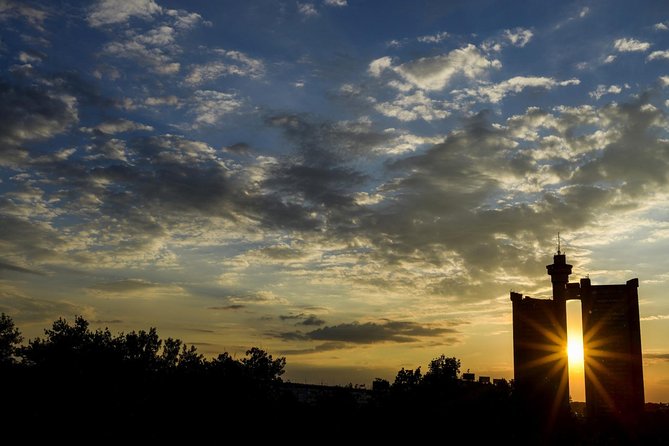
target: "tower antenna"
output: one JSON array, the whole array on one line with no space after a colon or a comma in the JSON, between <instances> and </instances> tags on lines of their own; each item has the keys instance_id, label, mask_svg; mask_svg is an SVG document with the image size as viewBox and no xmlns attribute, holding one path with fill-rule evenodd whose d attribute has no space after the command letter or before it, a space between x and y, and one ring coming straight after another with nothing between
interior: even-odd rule
<instances>
[{"instance_id":1,"label":"tower antenna","mask_svg":"<svg viewBox=\"0 0 669 446\"><path fill-rule=\"evenodd\" d=\"M561 253L560 233L558 231L557 236L557 254L560 255Z\"/></svg>"}]
</instances>

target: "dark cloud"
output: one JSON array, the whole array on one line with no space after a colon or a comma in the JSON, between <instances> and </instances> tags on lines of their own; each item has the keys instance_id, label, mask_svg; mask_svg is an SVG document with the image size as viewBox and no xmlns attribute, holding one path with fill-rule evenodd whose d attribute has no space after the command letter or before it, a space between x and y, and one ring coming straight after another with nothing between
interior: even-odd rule
<instances>
[{"instance_id":1,"label":"dark cloud","mask_svg":"<svg viewBox=\"0 0 669 446\"><path fill-rule=\"evenodd\" d=\"M0 290L0 312L10 315L17 324L38 322L46 324L60 317L71 315L84 314L84 309L78 306L62 300L56 301L29 297L6 291Z\"/></svg>"},{"instance_id":2,"label":"dark cloud","mask_svg":"<svg viewBox=\"0 0 669 446\"><path fill-rule=\"evenodd\" d=\"M220 306L216 306L208 307L208 309L213 310L237 310L242 309L246 307L246 305L238 304L232 304L230 305Z\"/></svg>"},{"instance_id":3,"label":"dark cloud","mask_svg":"<svg viewBox=\"0 0 669 446\"><path fill-rule=\"evenodd\" d=\"M319 318L314 315L309 315L303 320L298 323L298 325L309 326L318 326L323 325L325 324L325 320Z\"/></svg>"},{"instance_id":4,"label":"dark cloud","mask_svg":"<svg viewBox=\"0 0 669 446\"><path fill-rule=\"evenodd\" d=\"M281 354L288 355L300 355L324 352L349 348L351 348L351 345L344 342L326 342L316 346L312 348L300 349L293 349L285 350L281 351Z\"/></svg>"},{"instance_id":5,"label":"dark cloud","mask_svg":"<svg viewBox=\"0 0 669 446\"><path fill-rule=\"evenodd\" d=\"M28 274L38 275L42 276L46 275L43 272L27 268L22 267L8 263L0 261L0 270L4 270L18 272Z\"/></svg>"},{"instance_id":6,"label":"dark cloud","mask_svg":"<svg viewBox=\"0 0 669 446\"><path fill-rule=\"evenodd\" d=\"M303 313L298 314L280 315L279 319L283 321L297 321L294 325L311 326L319 326L325 324L325 321L321 319L314 315L307 315Z\"/></svg>"},{"instance_id":7,"label":"dark cloud","mask_svg":"<svg viewBox=\"0 0 669 446\"><path fill-rule=\"evenodd\" d=\"M69 98L51 93L46 89L36 86L27 86L11 85L5 81L0 80L0 163L13 165L25 159L27 155L25 150L22 146L25 142L44 140L64 132L67 128L78 121L75 97Z\"/></svg>"},{"instance_id":8,"label":"dark cloud","mask_svg":"<svg viewBox=\"0 0 669 446\"><path fill-rule=\"evenodd\" d=\"M238 155L249 155L252 151L252 147L245 143L241 142L237 143L225 147L222 149L226 152Z\"/></svg>"},{"instance_id":9,"label":"dark cloud","mask_svg":"<svg viewBox=\"0 0 669 446\"><path fill-rule=\"evenodd\" d=\"M383 323L376 323L372 322L362 323L357 322L328 326L304 333L299 331L281 333L276 336L286 341L301 340L312 340L338 342L344 342L356 344L368 344L380 342L393 342L402 343L419 341L421 337L434 337L443 335L447 333L457 333L456 329L431 326L425 326L414 322L396 321L387 321Z\"/></svg>"}]
</instances>

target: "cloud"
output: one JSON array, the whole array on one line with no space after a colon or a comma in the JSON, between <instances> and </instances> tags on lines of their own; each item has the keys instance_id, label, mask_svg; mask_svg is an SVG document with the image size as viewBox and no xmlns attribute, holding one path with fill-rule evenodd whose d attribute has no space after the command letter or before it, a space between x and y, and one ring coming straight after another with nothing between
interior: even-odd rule
<instances>
[{"instance_id":1,"label":"cloud","mask_svg":"<svg viewBox=\"0 0 669 446\"><path fill-rule=\"evenodd\" d=\"M91 133L111 135L133 131L152 131L155 129L151 126L128 120L123 118L118 119L104 122L91 128L83 127L80 130L86 133Z\"/></svg>"},{"instance_id":2,"label":"cloud","mask_svg":"<svg viewBox=\"0 0 669 446\"><path fill-rule=\"evenodd\" d=\"M443 89L450 84L453 79L459 76L472 80L477 79L493 68L501 68L501 61L494 59L489 61L474 45L470 44L464 47L453 50L445 55L418 59L392 68L407 81L419 88L430 91Z\"/></svg>"},{"instance_id":3,"label":"cloud","mask_svg":"<svg viewBox=\"0 0 669 446\"><path fill-rule=\"evenodd\" d=\"M325 324L325 321L312 314L310 315L306 315L303 313L298 314L280 315L279 319L283 321L297 321L295 325L310 326L319 326Z\"/></svg>"},{"instance_id":4,"label":"cloud","mask_svg":"<svg viewBox=\"0 0 669 446\"><path fill-rule=\"evenodd\" d=\"M453 329L419 324L414 322L396 321L386 321L382 323L369 322L365 323L354 322L320 328L303 334L295 333L282 333L283 340L298 339L349 343L358 344L369 344L383 342L391 342L402 343L419 341L421 337L436 337L446 334L458 333Z\"/></svg>"},{"instance_id":5,"label":"cloud","mask_svg":"<svg viewBox=\"0 0 669 446\"><path fill-rule=\"evenodd\" d=\"M129 59L143 66L145 66L155 73L163 75L167 75L176 73L180 71L181 63L173 61L172 54L178 50L172 39L172 33L167 33L167 29L173 29L169 27L165 26L161 28L160 35L150 34L140 35L131 32L127 40L111 42L104 46L103 50L106 54L121 58Z\"/></svg>"},{"instance_id":6,"label":"cloud","mask_svg":"<svg viewBox=\"0 0 669 446\"><path fill-rule=\"evenodd\" d=\"M417 40L422 43L439 43L441 42L450 36L448 32L442 31L444 32L439 32L435 34L430 35L426 35L417 37Z\"/></svg>"},{"instance_id":7,"label":"cloud","mask_svg":"<svg viewBox=\"0 0 669 446\"><path fill-rule=\"evenodd\" d=\"M194 127L208 126L217 124L224 116L234 112L243 106L243 100L238 97L236 93L226 93L218 91L208 90L196 90L191 101L190 113L194 116Z\"/></svg>"},{"instance_id":8,"label":"cloud","mask_svg":"<svg viewBox=\"0 0 669 446\"><path fill-rule=\"evenodd\" d=\"M369 65L368 69L368 73L374 77L379 77L384 70L391 68L392 64L392 60L389 56L385 56L378 59L373 60Z\"/></svg>"},{"instance_id":9,"label":"cloud","mask_svg":"<svg viewBox=\"0 0 669 446\"><path fill-rule=\"evenodd\" d=\"M650 48L651 44L647 42L643 42L635 39L629 38L622 38L614 40L614 48L619 52L645 52Z\"/></svg>"},{"instance_id":10,"label":"cloud","mask_svg":"<svg viewBox=\"0 0 669 446\"><path fill-rule=\"evenodd\" d=\"M555 79L546 77L533 77L517 76L496 84L478 87L475 89L467 89L455 92L458 94L464 93L463 97L472 96L476 98L480 101L485 101L493 103L498 103L506 96L511 93L518 93L528 88L539 88L549 90L559 86L580 85L579 79L573 79L562 81L556 81Z\"/></svg>"},{"instance_id":11,"label":"cloud","mask_svg":"<svg viewBox=\"0 0 669 446\"><path fill-rule=\"evenodd\" d=\"M522 28L516 28L512 30L508 30L508 29L504 31L504 36L512 45L523 48L531 40L533 36L533 32L531 30Z\"/></svg>"},{"instance_id":12,"label":"cloud","mask_svg":"<svg viewBox=\"0 0 669 446\"><path fill-rule=\"evenodd\" d=\"M154 0L101 0L89 9L87 17L88 23L94 27L98 27L127 21L131 18L136 17L146 20L150 20L154 15L159 14L163 11L161 7L156 4Z\"/></svg>"},{"instance_id":13,"label":"cloud","mask_svg":"<svg viewBox=\"0 0 669 446\"><path fill-rule=\"evenodd\" d=\"M306 17L314 17L319 15L319 14L315 7L313 3L303 3L297 2L297 9L300 14Z\"/></svg>"},{"instance_id":14,"label":"cloud","mask_svg":"<svg viewBox=\"0 0 669 446\"><path fill-rule=\"evenodd\" d=\"M314 346L313 348L295 349L282 350L280 354L287 355L298 355L318 353L344 349L352 347L350 345L344 342L327 342Z\"/></svg>"},{"instance_id":15,"label":"cloud","mask_svg":"<svg viewBox=\"0 0 669 446\"><path fill-rule=\"evenodd\" d=\"M26 158L27 154L24 143L49 139L64 132L79 120L77 99L67 92L36 86L24 87L0 82L0 164L5 163L13 164Z\"/></svg>"},{"instance_id":16,"label":"cloud","mask_svg":"<svg viewBox=\"0 0 669 446\"><path fill-rule=\"evenodd\" d=\"M175 106L177 107L181 105L181 101L177 97L173 95L158 97L149 97L144 100L144 104L148 106Z\"/></svg>"},{"instance_id":17,"label":"cloud","mask_svg":"<svg viewBox=\"0 0 669 446\"><path fill-rule=\"evenodd\" d=\"M661 59L669 59L669 50L664 50L666 51L655 51L650 54L647 58L648 61L656 60Z\"/></svg>"},{"instance_id":18,"label":"cloud","mask_svg":"<svg viewBox=\"0 0 669 446\"><path fill-rule=\"evenodd\" d=\"M660 22L653 25L653 29L657 31L667 31L669 30L669 26L664 22Z\"/></svg>"},{"instance_id":19,"label":"cloud","mask_svg":"<svg viewBox=\"0 0 669 446\"><path fill-rule=\"evenodd\" d=\"M26 21L29 25L43 32L43 26L44 22L49 15L48 10L36 8L21 1L3 0L0 4L0 21L4 21L15 18L20 18Z\"/></svg>"},{"instance_id":20,"label":"cloud","mask_svg":"<svg viewBox=\"0 0 669 446\"><path fill-rule=\"evenodd\" d=\"M347 6L347 0L324 0L324 5L329 6L339 7L343 7Z\"/></svg>"},{"instance_id":21,"label":"cloud","mask_svg":"<svg viewBox=\"0 0 669 446\"><path fill-rule=\"evenodd\" d=\"M126 279L110 282L104 282L95 284L88 287L90 290L99 291L110 293L131 293L161 286L161 285L140 279Z\"/></svg>"},{"instance_id":22,"label":"cloud","mask_svg":"<svg viewBox=\"0 0 669 446\"><path fill-rule=\"evenodd\" d=\"M395 118L401 121L414 121L420 119L427 121L439 120L448 117L451 113L447 108L443 101L434 100L429 98L421 89L409 94L398 94L396 98L391 101L378 103L374 105L375 110L383 115Z\"/></svg>"},{"instance_id":23,"label":"cloud","mask_svg":"<svg viewBox=\"0 0 669 446\"><path fill-rule=\"evenodd\" d=\"M39 271L23 267L0 261L0 270L3 270L28 274L44 276L45 274Z\"/></svg>"},{"instance_id":24,"label":"cloud","mask_svg":"<svg viewBox=\"0 0 669 446\"><path fill-rule=\"evenodd\" d=\"M223 60L209 62L205 64L193 66L189 74L185 80L188 84L195 85L199 85L219 78L223 76L233 75L243 77L248 77L256 79L265 75L265 68L262 60L254 59L239 51L225 50L215 50L215 53L223 57Z\"/></svg>"},{"instance_id":25,"label":"cloud","mask_svg":"<svg viewBox=\"0 0 669 446\"><path fill-rule=\"evenodd\" d=\"M612 55L607 55L603 62L605 64L609 64L615 61L617 57L618 56Z\"/></svg>"},{"instance_id":26,"label":"cloud","mask_svg":"<svg viewBox=\"0 0 669 446\"><path fill-rule=\"evenodd\" d=\"M588 93L590 97L595 98L593 99L598 100L606 94L618 94L622 92L622 88L617 85L612 85L608 87L601 84L597 86L596 90Z\"/></svg>"},{"instance_id":27,"label":"cloud","mask_svg":"<svg viewBox=\"0 0 669 446\"><path fill-rule=\"evenodd\" d=\"M90 313L89 309L64 301L60 301L27 297L4 289L0 289L0 311L11 316L15 323L19 324L28 323L39 323L46 324L60 317L67 315L85 314Z\"/></svg>"},{"instance_id":28,"label":"cloud","mask_svg":"<svg viewBox=\"0 0 669 446\"><path fill-rule=\"evenodd\" d=\"M216 306L208 307L208 309L213 310L225 310L223 311L230 310L237 310L241 309L246 308L246 305L240 304L233 304L229 305L221 306Z\"/></svg>"},{"instance_id":29,"label":"cloud","mask_svg":"<svg viewBox=\"0 0 669 446\"><path fill-rule=\"evenodd\" d=\"M669 76L660 76L659 78L660 84L663 86L661 87L665 87L669 86Z\"/></svg>"}]
</instances>

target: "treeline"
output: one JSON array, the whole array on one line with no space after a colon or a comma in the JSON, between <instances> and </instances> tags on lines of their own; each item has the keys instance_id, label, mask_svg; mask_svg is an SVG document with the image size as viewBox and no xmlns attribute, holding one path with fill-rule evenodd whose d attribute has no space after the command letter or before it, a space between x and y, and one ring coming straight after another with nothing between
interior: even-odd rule
<instances>
[{"instance_id":1,"label":"treeline","mask_svg":"<svg viewBox=\"0 0 669 446\"><path fill-rule=\"evenodd\" d=\"M65 439L87 443L179 441L190 444L203 442L226 443L239 438L253 444L269 440L302 443L329 440L360 441L443 440L447 443L463 439L474 442L510 440L530 444L608 444L610 436L599 437L575 418L562 420L547 433L545 426L518 410L512 383L484 384L459 380L461 362L455 357L441 356L432 360L423 375L421 369L401 369L392 383L378 378L370 390L341 387L307 386L282 382L286 361L283 357L276 358L259 348L250 348L244 357L236 359L226 352L208 360L193 347L173 338L160 339L155 329L113 334L107 329L92 330L84 318L76 317L73 323L58 318L41 338L24 341L9 315L1 314L0 319L0 423L6 434L23 441Z\"/></svg>"}]
</instances>

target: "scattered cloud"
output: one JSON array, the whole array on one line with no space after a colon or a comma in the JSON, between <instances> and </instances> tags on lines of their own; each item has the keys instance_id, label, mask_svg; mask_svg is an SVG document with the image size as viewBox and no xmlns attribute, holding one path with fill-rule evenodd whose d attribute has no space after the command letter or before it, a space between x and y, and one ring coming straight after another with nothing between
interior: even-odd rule
<instances>
[{"instance_id":1,"label":"scattered cloud","mask_svg":"<svg viewBox=\"0 0 669 446\"><path fill-rule=\"evenodd\" d=\"M667 22L660 22L653 25L653 29L657 31L669 31L669 27L667 24Z\"/></svg>"},{"instance_id":2,"label":"scattered cloud","mask_svg":"<svg viewBox=\"0 0 669 446\"><path fill-rule=\"evenodd\" d=\"M647 42L643 42L632 38L621 38L614 41L614 48L619 52L645 52L650 48L651 44Z\"/></svg>"},{"instance_id":3,"label":"scattered cloud","mask_svg":"<svg viewBox=\"0 0 669 446\"><path fill-rule=\"evenodd\" d=\"M618 94L622 92L621 86L615 85L606 86L601 84L597 86L596 90L589 92L589 96L597 100L598 100L603 96L607 94Z\"/></svg>"},{"instance_id":4,"label":"scattered cloud","mask_svg":"<svg viewBox=\"0 0 669 446\"><path fill-rule=\"evenodd\" d=\"M420 119L427 121L431 121L446 118L451 114L444 102L431 99L421 89L409 94L398 94L396 98L391 101L378 103L374 105L376 111L386 116L395 118L401 121L414 121Z\"/></svg>"},{"instance_id":5,"label":"scattered cloud","mask_svg":"<svg viewBox=\"0 0 669 446\"><path fill-rule=\"evenodd\" d=\"M661 59L669 59L669 50L664 50L666 51L655 51L650 54L647 58L648 61L656 60Z\"/></svg>"},{"instance_id":6,"label":"scattered cloud","mask_svg":"<svg viewBox=\"0 0 669 446\"><path fill-rule=\"evenodd\" d=\"M504 30L504 37L514 46L523 47L529 43L532 38L534 34L531 30L522 28L516 28L512 30Z\"/></svg>"},{"instance_id":7,"label":"scattered cloud","mask_svg":"<svg viewBox=\"0 0 669 446\"><path fill-rule=\"evenodd\" d=\"M91 128L87 127L82 127L80 130L86 133L91 133L111 135L133 131L152 131L155 129L151 126L139 123L122 118L104 122Z\"/></svg>"},{"instance_id":8,"label":"scattered cloud","mask_svg":"<svg viewBox=\"0 0 669 446\"><path fill-rule=\"evenodd\" d=\"M447 54L433 57L420 58L393 68L404 80L419 88L430 91L435 90L441 90L448 86L453 79L459 76L473 80L479 78L492 69L497 69L501 67L501 61L494 59L490 60L473 45L470 44L464 47L453 50Z\"/></svg>"},{"instance_id":9,"label":"scattered cloud","mask_svg":"<svg viewBox=\"0 0 669 446\"><path fill-rule=\"evenodd\" d=\"M343 7L347 6L347 0L324 0L324 5L328 6Z\"/></svg>"},{"instance_id":10,"label":"scattered cloud","mask_svg":"<svg viewBox=\"0 0 669 446\"><path fill-rule=\"evenodd\" d=\"M87 21L91 26L96 27L124 22L134 17L149 20L156 14L160 14L163 10L154 0L100 0L88 10Z\"/></svg>"},{"instance_id":11,"label":"scattered cloud","mask_svg":"<svg viewBox=\"0 0 669 446\"><path fill-rule=\"evenodd\" d=\"M263 76L265 72L264 63L260 60L252 58L242 52L229 50L218 49L213 51L223 59L217 60L200 65L194 65L185 80L188 84L197 85L218 79L220 77L232 75L257 79Z\"/></svg>"},{"instance_id":12,"label":"scattered cloud","mask_svg":"<svg viewBox=\"0 0 669 446\"><path fill-rule=\"evenodd\" d=\"M209 126L217 124L224 116L234 112L243 106L243 100L235 93L227 93L210 90L196 90L192 98L190 112L194 117L193 127Z\"/></svg>"},{"instance_id":13,"label":"scattered cloud","mask_svg":"<svg viewBox=\"0 0 669 446\"><path fill-rule=\"evenodd\" d=\"M618 56L612 55L607 55L603 62L605 64L609 64L615 61L617 57Z\"/></svg>"},{"instance_id":14,"label":"scattered cloud","mask_svg":"<svg viewBox=\"0 0 669 446\"><path fill-rule=\"evenodd\" d=\"M529 88L538 88L550 90L556 87L575 85L580 85L579 79L573 79L562 81L556 81L555 79L546 77L533 77L517 76L493 85L486 85L473 89L466 89L460 92L464 96L470 96L476 98L481 101L485 101L493 103L498 103L506 96L511 93L518 93Z\"/></svg>"},{"instance_id":15,"label":"scattered cloud","mask_svg":"<svg viewBox=\"0 0 669 446\"><path fill-rule=\"evenodd\" d=\"M319 15L319 14L315 7L313 3L303 3L297 2L297 8L299 13L305 17L314 17Z\"/></svg>"},{"instance_id":16,"label":"scattered cloud","mask_svg":"<svg viewBox=\"0 0 669 446\"><path fill-rule=\"evenodd\" d=\"M423 43L427 43L434 44L439 43L448 38L451 35L447 32L443 31L430 35L426 35L417 37L417 41Z\"/></svg>"}]
</instances>

